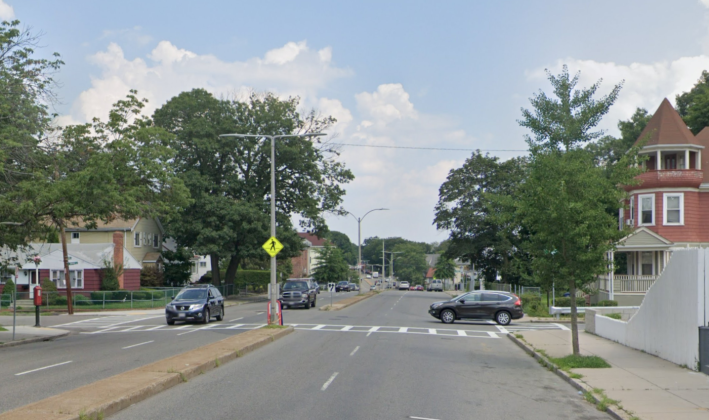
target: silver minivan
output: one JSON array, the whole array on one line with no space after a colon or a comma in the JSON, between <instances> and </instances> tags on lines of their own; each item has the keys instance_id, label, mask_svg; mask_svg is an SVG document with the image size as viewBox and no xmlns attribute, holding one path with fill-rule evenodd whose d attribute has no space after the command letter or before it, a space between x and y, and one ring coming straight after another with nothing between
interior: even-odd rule
<instances>
[{"instance_id":1,"label":"silver minivan","mask_svg":"<svg viewBox=\"0 0 709 420\"><path fill-rule=\"evenodd\" d=\"M428 286L428 291L443 291L443 284L442 280L438 279L432 279Z\"/></svg>"}]
</instances>

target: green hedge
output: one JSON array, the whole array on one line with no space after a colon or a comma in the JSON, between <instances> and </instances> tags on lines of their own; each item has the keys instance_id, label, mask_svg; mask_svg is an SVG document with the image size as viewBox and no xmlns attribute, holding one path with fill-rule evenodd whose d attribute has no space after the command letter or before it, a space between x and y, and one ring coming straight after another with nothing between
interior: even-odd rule
<instances>
[{"instance_id":1,"label":"green hedge","mask_svg":"<svg viewBox=\"0 0 709 420\"><path fill-rule=\"evenodd\" d=\"M611 307L615 307L618 306L618 302L613 300L601 300L595 305L593 306Z\"/></svg>"},{"instance_id":2,"label":"green hedge","mask_svg":"<svg viewBox=\"0 0 709 420\"><path fill-rule=\"evenodd\" d=\"M270 282L270 271L266 270L239 270L236 274L234 283L237 288L240 288L246 285L252 286L255 291L263 291L267 290L268 285Z\"/></svg>"},{"instance_id":3,"label":"green hedge","mask_svg":"<svg viewBox=\"0 0 709 420\"><path fill-rule=\"evenodd\" d=\"M557 297L555 300L555 306L558 307L570 307L571 305L571 298L569 297ZM586 302L584 297L580 297L576 298L576 303L577 307L585 307L585 302Z\"/></svg>"}]
</instances>

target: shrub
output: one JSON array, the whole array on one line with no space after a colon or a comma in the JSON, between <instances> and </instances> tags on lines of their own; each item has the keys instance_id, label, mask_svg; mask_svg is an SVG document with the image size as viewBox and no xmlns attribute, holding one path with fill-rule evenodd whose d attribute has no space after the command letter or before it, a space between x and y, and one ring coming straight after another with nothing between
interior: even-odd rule
<instances>
[{"instance_id":1,"label":"shrub","mask_svg":"<svg viewBox=\"0 0 709 420\"><path fill-rule=\"evenodd\" d=\"M613 319L620 320L622 319L622 315L619 313L607 313L609 314L605 314L605 316Z\"/></svg>"},{"instance_id":2,"label":"shrub","mask_svg":"<svg viewBox=\"0 0 709 420\"><path fill-rule=\"evenodd\" d=\"M80 306L91 305L93 301L89 298L83 295L79 294L74 294L73 297L74 305L76 306Z\"/></svg>"},{"instance_id":3,"label":"shrub","mask_svg":"<svg viewBox=\"0 0 709 420\"><path fill-rule=\"evenodd\" d=\"M541 303L541 296L536 294L530 293L520 294L520 298L524 306L528 303Z\"/></svg>"},{"instance_id":4,"label":"shrub","mask_svg":"<svg viewBox=\"0 0 709 420\"><path fill-rule=\"evenodd\" d=\"M265 291L270 283L270 270L239 270L236 274L234 283L238 289L247 285L252 286L255 291Z\"/></svg>"},{"instance_id":5,"label":"shrub","mask_svg":"<svg viewBox=\"0 0 709 420\"><path fill-rule=\"evenodd\" d=\"M119 290L120 285L118 279L123 270L122 265L112 266L110 262L106 261L104 264L104 268L101 272L101 283L100 290L107 291L112 291Z\"/></svg>"},{"instance_id":6,"label":"shrub","mask_svg":"<svg viewBox=\"0 0 709 420\"><path fill-rule=\"evenodd\" d=\"M596 306L609 307L614 307L618 306L618 302L613 300L600 300L596 305Z\"/></svg>"},{"instance_id":7,"label":"shrub","mask_svg":"<svg viewBox=\"0 0 709 420\"><path fill-rule=\"evenodd\" d=\"M157 267L153 266L149 266L142 269L140 275L140 287L162 287L164 284L164 277L162 272Z\"/></svg>"},{"instance_id":8,"label":"shrub","mask_svg":"<svg viewBox=\"0 0 709 420\"><path fill-rule=\"evenodd\" d=\"M45 279L41 281L42 294L43 302L47 302L50 305L55 305L57 296L58 296L56 284L49 279Z\"/></svg>"},{"instance_id":9,"label":"shrub","mask_svg":"<svg viewBox=\"0 0 709 420\"><path fill-rule=\"evenodd\" d=\"M560 307L570 307L571 305L571 298L569 297L557 297L555 300L555 306ZM585 307L585 298L583 297L579 297L577 298L576 299L576 303L577 307Z\"/></svg>"},{"instance_id":10,"label":"shrub","mask_svg":"<svg viewBox=\"0 0 709 420\"><path fill-rule=\"evenodd\" d=\"M60 296L56 296L56 297L54 301L54 304L60 306L67 305L67 300L66 296Z\"/></svg>"},{"instance_id":11,"label":"shrub","mask_svg":"<svg viewBox=\"0 0 709 420\"><path fill-rule=\"evenodd\" d=\"M2 295L0 295L0 306L5 307L9 306L12 301L12 295L14 288L14 281L9 278L5 278L5 284L3 290Z\"/></svg>"}]
</instances>

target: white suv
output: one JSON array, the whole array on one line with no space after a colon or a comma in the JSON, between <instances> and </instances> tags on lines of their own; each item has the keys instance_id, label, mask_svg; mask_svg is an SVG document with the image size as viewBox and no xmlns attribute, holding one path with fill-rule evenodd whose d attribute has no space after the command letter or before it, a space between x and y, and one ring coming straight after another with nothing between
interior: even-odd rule
<instances>
[{"instance_id":1,"label":"white suv","mask_svg":"<svg viewBox=\"0 0 709 420\"><path fill-rule=\"evenodd\" d=\"M432 280L428 287L428 291L443 291L443 285L442 280L438 279L433 279L435 280Z\"/></svg>"},{"instance_id":2,"label":"white suv","mask_svg":"<svg viewBox=\"0 0 709 420\"><path fill-rule=\"evenodd\" d=\"M410 287L408 282L404 281L401 281L399 285L399 290L408 290Z\"/></svg>"}]
</instances>

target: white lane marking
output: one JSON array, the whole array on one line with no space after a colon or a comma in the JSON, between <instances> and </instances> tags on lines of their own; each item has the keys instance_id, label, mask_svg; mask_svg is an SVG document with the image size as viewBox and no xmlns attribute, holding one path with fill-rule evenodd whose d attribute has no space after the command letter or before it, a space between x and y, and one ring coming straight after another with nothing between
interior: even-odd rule
<instances>
[{"instance_id":1,"label":"white lane marking","mask_svg":"<svg viewBox=\"0 0 709 420\"><path fill-rule=\"evenodd\" d=\"M233 326L231 326L226 329L236 329L246 324L236 324Z\"/></svg>"},{"instance_id":2,"label":"white lane marking","mask_svg":"<svg viewBox=\"0 0 709 420\"><path fill-rule=\"evenodd\" d=\"M99 330L92 332L88 332L85 334L93 334L102 333L111 330L119 328L117 327L110 327L108 328L103 328Z\"/></svg>"},{"instance_id":3,"label":"white lane marking","mask_svg":"<svg viewBox=\"0 0 709 420\"><path fill-rule=\"evenodd\" d=\"M367 337L371 335L371 333L378 331L380 327L371 327L368 332L367 335Z\"/></svg>"},{"instance_id":4,"label":"white lane marking","mask_svg":"<svg viewBox=\"0 0 709 420\"><path fill-rule=\"evenodd\" d=\"M402 333L406 333L408 331L408 327L400 327L398 331L398 332Z\"/></svg>"},{"instance_id":5,"label":"white lane marking","mask_svg":"<svg viewBox=\"0 0 709 420\"><path fill-rule=\"evenodd\" d=\"M325 391L334 380L337 376L339 373L340 372L335 372L324 384L321 389L323 391Z\"/></svg>"},{"instance_id":6,"label":"white lane marking","mask_svg":"<svg viewBox=\"0 0 709 420\"><path fill-rule=\"evenodd\" d=\"M146 329L145 331L150 331L159 329L165 327L164 325L158 325L160 326L156 326L151 328Z\"/></svg>"},{"instance_id":7,"label":"white lane marking","mask_svg":"<svg viewBox=\"0 0 709 420\"><path fill-rule=\"evenodd\" d=\"M435 334L433 335L437 334L437 333L436 329L428 329L429 334Z\"/></svg>"},{"instance_id":8,"label":"white lane marking","mask_svg":"<svg viewBox=\"0 0 709 420\"><path fill-rule=\"evenodd\" d=\"M264 312L257 312L256 315L260 315L266 313Z\"/></svg>"},{"instance_id":9,"label":"white lane marking","mask_svg":"<svg viewBox=\"0 0 709 420\"><path fill-rule=\"evenodd\" d=\"M183 335L197 331L209 329L219 326L218 324L212 324L199 328L195 328L186 332L178 334L176 335L180 336Z\"/></svg>"},{"instance_id":10,"label":"white lane marking","mask_svg":"<svg viewBox=\"0 0 709 420\"><path fill-rule=\"evenodd\" d=\"M56 325L53 327L57 327L73 325L87 322L91 321L100 320L106 319L108 317L98 317L100 318L95 318L78 321L73 322L69 323L62 324Z\"/></svg>"},{"instance_id":11,"label":"white lane marking","mask_svg":"<svg viewBox=\"0 0 709 420\"><path fill-rule=\"evenodd\" d=\"M44 367L43 367L36 369L15 374L15 376L19 376L24 375L30 373L39 371L54 367L72 363L72 361L68 361Z\"/></svg>"},{"instance_id":12,"label":"white lane marking","mask_svg":"<svg viewBox=\"0 0 709 420\"><path fill-rule=\"evenodd\" d=\"M185 329L191 326L190 324L187 324L173 328L172 329L172 330L176 330Z\"/></svg>"},{"instance_id":13,"label":"white lane marking","mask_svg":"<svg viewBox=\"0 0 709 420\"><path fill-rule=\"evenodd\" d=\"M139 325L137 326L135 326L127 328L121 331L123 331L124 332L133 330L139 328L143 327Z\"/></svg>"},{"instance_id":14,"label":"white lane marking","mask_svg":"<svg viewBox=\"0 0 709 420\"><path fill-rule=\"evenodd\" d=\"M124 349L128 349L139 346L146 344L153 343L154 341L155 340L150 340L152 341L149 341L132 345L121 348Z\"/></svg>"},{"instance_id":15,"label":"white lane marking","mask_svg":"<svg viewBox=\"0 0 709 420\"><path fill-rule=\"evenodd\" d=\"M185 332L178 334L176 335L179 336L187 334L200 330L200 328L196 328L189 330Z\"/></svg>"},{"instance_id":16,"label":"white lane marking","mask_svg":"<svg viewBox=\"0 0 709 420\"><path fill-rule=\"evenodd\" d=\"M352 326L346 326L342 328L341 331L348 331L352 329L354 327Z\"/></svg>"},{"instance_id":17,"label":"white lane marking","mask_svg":"<svg viewBox=\"0 0 709 420\"><path fill-rule=\"evenodd\" d=\"M509 334L509 331L504 327L500 325L498 325L496 326L499 331L504 334Z\"/></svg>"},{"instance_id":18,"label":"white lane marking","mask_svg":"<svg viewBox=\"0 0 709 420\"><path fill-rule=\"evenodd\" d=\"M360 347L358 346L351 352L350 356L352 356L358 351Z\"/></svg>"},{"instance_id":19,"label":"white lane marking","mask_svg":"<svg viewBox=\"0 0 709 420\"><path fill-rule=\"evenodd\" d=\"M409 419L422 420L437 420L439 419L425 418L423 417L409 416Z\"/></svg>"},{"instance_id":20,"label":"white lane marking","mask_svg":"<svg viewBox=\"0 0 709 420\"><path fill-rule=\"evenodd\" d=\"M458 337L459 336L467 336L466 332L463 330L457 330Z\"/></svg>"},{"instance_id":21,"label":"white lane marking","mask_svg":"<svg viewBox=\"0 0 709 420\"><path fill-rule=\"evenodd\" d=\"M317 330L321 329L325 327L325 325L318 325L314 327L313 326L312 330Z\"/></svg>"},{"instance_id":22,"label":"white lane marking","mask_svg":"<svg viewBox=\"0 0 709 420\"><path fill-rule=\"evenodd\" d=\"M494 332L488 331L488 335L493 338L499 338L499 336Z\"/></svg>"},{"instance_id":23,"label":"white lane marking","mask_svg":"<svg viewBox=\"0 0 709 420\"><path fill-rule=\"evenodd\" d=\"M243 317L239 317L241 318L234 319L229 321L230 323L233 322L243 319Z\"/></svg>"},{"instance_id":24,"label":"white lane marking","mask_svg":"<svg viewBox=\"0 0 709 420\"><path fill-rule=\"evenodd\" d=\"M570 329L565 326L561 324L556 323L552 324L555 325L561 329L566 331L570 331L568 330Z\"/></svg>"}]
</instances>

